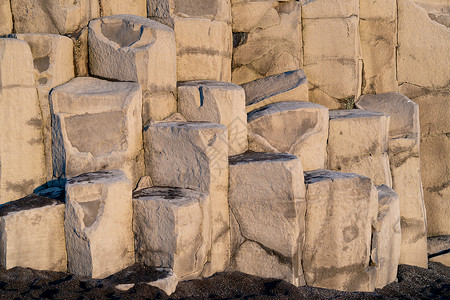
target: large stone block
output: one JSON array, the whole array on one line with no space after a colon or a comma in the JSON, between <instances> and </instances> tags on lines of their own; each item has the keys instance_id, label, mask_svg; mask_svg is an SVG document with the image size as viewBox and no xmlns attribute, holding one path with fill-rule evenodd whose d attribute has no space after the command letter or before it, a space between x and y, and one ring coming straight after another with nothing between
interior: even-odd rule
<instances>
[{"instance_id":1,"label":"large stone block","mask_svg":"<svg viewBox=\"0 0 450 300\"><path fill-rule=\"evenodd\" d=\"M191 81L180 83L178 87L178 111L189 121L202 121L222 124L226 126L228 131L228 144L229 148L228 153L230 156L242 153L246 151L248 147L247 132L247 116L245 108L245 93L242 88L234 84L225 82L205 81Z\"/></svg>"},{"instance_id":2,"label":"large stone block","mask_svg":"<svg viewBox=\"0 0 450 300\"><path fill-rule=\"evenodd\" d=\"M348 0L344 1L338 0L322 0L318 1L311 1L307 3L303 6L302 18L306 19L327 18L346 18L355 15L359 15L359 0ZM364 2L365 0L360 1Z\"/></svg>"},{"instance_id":3,"label":"large stone block","mask_svg":"<svg viewBox=\"0 0 450 300\"><path fill-rule=\"evenodd\" d=\"M270 104L262 108L255 110L248 114L249 145L249 149L257 152L290 153L299 156L302 161L303 169L308 171L318 169L325 168L327 157L327 153L326 148L328 132L328 109L316 103L293 101Z\"/></svg>"},{"instance_id":4,"label":"large stone block","mask_svg":"<svg viewBox=\"0 0 450 300\"><path fill-rule=\"evenodd\" d=\"M60 271L67 271L67 257L65 245L64 226L64 205L61 201L35 195L30 195L19 200L10 202L0 206L0 262L3 267L7 269L15 267L31 268L39 270Z\"/></svg>"},{"instance_id":5,"label":"large stone block","mask_svg":"<svg viewBox=\"0 0 450 300\"><path fill-rule=\"evenodd\" d=\"M184 280L196 278L200 275L207 260L207 256L211 246L210 209L210 203L209 196L192 190L176 188L166 188L152 187L134 192L133 197L133 230L135 235L136 261L152 266L172 268L179 279Z\"/></svg>"},{"instance_id":6,"label":"large stone block","mask_svg":"<svg viewBox=\"0 0 450 300\"><path fill-rule=\"evenodd\" d=\"M376 112L355 109L353 110L336 110L330 111L329 133L327 150L328 154L328 169L337 171L357 173L371 178L376 185L385 184L390 187L392 186L392 178L389 164L388 149L389 116L385 114Z\"/></svg>"},{"instance_id":7,"label":"large stone block","mask_svg":"<svg viewBox=\"0 0 450 300\"><path fill-rule=\"evenodd\" d=\"M115 170L92 173L87 173L68 179L66 186L65 227L66 246L68 258L68 271L76 275L97 278L104 278L121 270L135 263L134 254L134 242L132 226L133 211L132 200L132 186L130 181L122 171Z\"/></svg>"},{"instance_id":8,"label":"large stone block","mask_svg":"<svg viewBox=\"0 0 450 300\"><path fill-rule=\"evenodd\" d=\"M232 223L232 234L233 248L231 269L262 277L283 279L297 286L304 285L303 273L301 264L305 225L305 189L301 162L299 158L293 155L282 153L259 153L250 152L230 157L230 165L229 200Z\"/></svg>"},{"instance_id":9,"label":"large stone block","mask_svg":"<svg viewBox=\"0 0 450 300\"><path fill-rule=\"evenodd\" d=\"M437 262L439 262L445 265L450 267L450 254L448 251L450 248L450 236L448 235L444 235L442 236L429 237L428 240L428 254L430 258L430 261Z\"/></svg>"},{"instance_id":10,"label":"large stone block","mask_svg":"<svg viewBox=\"0 0 450 300\"><path fill-rule=\"evenodd\" d=\"M145 0L101 0L99 1L101 9L102 16L107 16L123 14L135 15L143 17L147 17L147 1Z\"/></svg>"},{"instance_id":11,"label":"large stone block","mask_svg":"<svg viewBox=\"0 0 450 300\"><path fill-rule=\"evenodd\" d=\"M211 203L211 218L212 242L208 261L202 275L209 276L216 272L223 271L230 263L230 230L228 200L228 136L226 127L220 124L210 123L161 122L144 127L144 139L146 174L151 176L154 186L167 186L193 189L209 195Z\"/></svg>"},{"instance_id":12,"label":"large stone block","mask_svg":"<svg viewBox=\"0 0 450 300\"><path fill-rule=\"evenodd\" d=\"M54 88L51 94L53 143L53 164L55 177L65 176L70 177L87 172L101 171L107 169L122 169L134 184L143 176L144 172L141 111L142 107L141 99L142 95L139 84L130 82L111 82L89 77L78 77L63 85Z\"/></svg>"},{"instance_id":13,"label":"large stone block","mask_svg":"<svg viewBox=\"0 0 450 300\"><path fill-rule=\"evenodd\" d=\"M13 22L10 1L2 1L0 4L0 18L2 21L0 24L0 35L4 35L12 33L13 27Z\"/></svg>"},{"instance_id":14,"label":"large stone block","mask_svg":"<svg viewBox=\"0 0 450 300\"><path fill-rule=\"evenodd\" d=\"M299 69L298 70L286 72L281 74L269 76L268 77L259 79L243 84L242 85L245 91L246 103L246 111L249 112L269 104L284 101L308 101L308 82L303 70Z\"/></svg>"},{"instance_id":15,"label":"large stone block","mask_svg":"<svg viewBox=\"0 0 450 300\"><path fill-rule=\"evenodd\" d=\"M371 266L371 244L372 226L376 219L378 203L376 190L369 178L356 174L335 172L323 170L305 172L306 196L306 208L305 243L303 253L303 265L306 283L311 286L349 291L373 291L375 287L376 273L375 267Z\"/></svg>"}]
</instances>

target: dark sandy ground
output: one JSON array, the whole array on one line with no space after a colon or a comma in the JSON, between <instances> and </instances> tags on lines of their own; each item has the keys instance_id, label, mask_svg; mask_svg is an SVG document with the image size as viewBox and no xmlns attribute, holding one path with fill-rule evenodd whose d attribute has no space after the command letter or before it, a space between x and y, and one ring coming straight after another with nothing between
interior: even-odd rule
<instances>
[{"instance_id":1,"label":"dark sandy ground","mask_svg":"<svg viewBox=\"0 0 450 300\"><path fill-rule=\"evenodd\" d=\"M134 266L104 280L83 279L66 273L41 271L21 268L14 268L10 270L0 269L0 299L144 299L450 299L450 268L438 263L430 262L428 269L419 268L400 264L398 274L398 281L371 293L356 292L352 293L309 287L296 287L280 280L265 279L236 272L220 273L206 279L180 282L175 293L169 297L159 289L145 284L137 284L125 293L115 289L115 284L142 280L149 281L155 280L164 275L152 268L139 266Z\"/></svg>"}]
</instances>

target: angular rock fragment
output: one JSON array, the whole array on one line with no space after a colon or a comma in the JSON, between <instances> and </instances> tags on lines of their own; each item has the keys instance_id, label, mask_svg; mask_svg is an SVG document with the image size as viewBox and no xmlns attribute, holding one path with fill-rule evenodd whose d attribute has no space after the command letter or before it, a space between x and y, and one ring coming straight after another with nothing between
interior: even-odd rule
<instances>
[{"instance_id":1,"label":"angular rock fragment","mask_svg":"<svg viewBox=\"0 0 450 300\"><path fill-rule=\"evenodd\" d=\"M141 90L138 83L126 82L110 82L90 77L78 77L63 85L54 88L51 94L53 142L53 165L55 177L65 176L69 177L78 175L82 173L98 171L108 169L122 169L134 185L144 174L141 109Z\"/></svg>"},{"instance_id":2,"label":"angular rock fragment","mask_svg":"<svg viewBox=\"0 0 450 300\"><path fill-rule=\"evenodd\" d=\"M293 155L282 153L260 153L248 152L243 154L230 157L230 167L229 200L232 223L232 234L233 248L231 269L262 277L283 279L297 286L304 285L303 273L301 264L304 235L305 209L305 187L303 181L302 165L300 159Z\"/></svg>"},{"instance_id":3,"label":"angular rock fragment","mask_svg":"<svg viewBox=\"0 0 450 300\"><path fill-rule=\"evenodd\" d=\"M2 1L0 4L0 18L2 21L0 24L0 35L4 35L12 33L13 27L13 22L10 1Z\"/></svg>"},{"instance_id":4,"label":"angular rock fragment","mask_svg":"<svg viewBox=\"0 0 450 300\"><path fill-rule=\"evenodd\" d=\"M65 245L64 226L64 205L61 201L39 196L33 194L21 199L4 204L0 206L0 262L3 267L7 269L15 267L31 268L36 270L67 271L67 257Z\"/></svg>"},{"instance_id":5,"label":"angular rock fragment","mask_svg":"<svg viewBox=\"0 0 450 300\"><path fill-rule=\"evenodd\" d=\"M96 278L104 278L134 264L134 242L132 226L133 211L132 202L132 184L123 171L115 170L91 173L87 173L68 179L66 187L65 228L66 245L68 258L68 271L78 276L84 276Z\"/></svg>"},{"instance_id":6,"label":"angular rock fragment","mask_svg":"<svg viewBox=\"0 0 450 300\"><path fill-rule=\"evenodd\" d=\"M376 273L375 267L371 266L371 245L372 225L376 220L378 202L376 190L369 178L357 174L336 172L325 170L317 170L310 172L305 172L306 196L306 209L305 242L302 257L306 284L311 286L348 291L373 291L375 287Z\"/></svg>"},{"instance_id":7,"label":"angular rock fragment","mask_svg":"<svg viewBox=\"0 0 450 300\"><path fill-rule=\"evenodd\" d=\"M435 262L439 262L447 266L450 266L450 235L444 235L442 236L428 237L428 256L431 261Z\"/></svg>"},{"instance_id":8,"label":"angular rock fragment","mask_svg":"<svg viewBox=\"0 0 450 300\"><path fill-rule=\"evenodd\" d=\"M309 102L290 101L273 103L248 113L249 149L257 152L290 153L299 156L302 161L303 169L308 171L323 168L325 167L327 156L326 147L328 132L328 109L320 105Z\"/></svg>"},{"instance_id":9,"label":"angular rock fragment","mask_svg":"<svg viewBox=\"0 0 450 300\"><path fill-rule=\"evenodd\" d=\"M337 171L357 173L371 178L376 185L385 184L391 188L392 182L391 171L389 166L388 147L389 116L385 114L376 112L352 109L354 110L336 110L330 111L329 131L327 151L328 153L328 169Z\"/></svg>"},{"instance_id":10,"label":"angular rock fragment","mask_svg":"<svg viewBox=\"0 0 450 300\"><path fill-rule=\"evenodd\" d=\"M167 188L151 187L134 192L133 197L133 229L135 237L136 255L136 260L147 265L167 268L171 268L181 280L193 279L198 277L203 270L211 246L210 207L209 197L202 193L180 188Z\"/></svg>"},{"instance_id":11,"label":"angular rock fragment","mask_svg":"<svg viewBox=\"0 0 450 300\"><path fill-rule=\"evenodd\" d=\"M203 121L215 123L220 123L226 126L228 130L229 148L229 156L242 153L246 151L248 147L247 132L247 117L245 109L245 95L244 90L240 87L231 83L210 81L187 81L189 82L180 83L178 87L178 111L189 121Z\"/></svg>"},{"instance_id":12,"label":"angular rock fragment","mask_svg":"<svg viewBox=\"0 0 450 300\"><path fill-rule=\"evenodd\" d=\"M192 189L209 195L211 204L211 220L212 240L209 258L202 275L207 277L228 267L230 258L230 230L228 200L228 137L225 125L212 123L180 122L161 122L144 127L144 139L146 174L150 175L155 186L168 186Z\"/></svg>"}]
</instances>

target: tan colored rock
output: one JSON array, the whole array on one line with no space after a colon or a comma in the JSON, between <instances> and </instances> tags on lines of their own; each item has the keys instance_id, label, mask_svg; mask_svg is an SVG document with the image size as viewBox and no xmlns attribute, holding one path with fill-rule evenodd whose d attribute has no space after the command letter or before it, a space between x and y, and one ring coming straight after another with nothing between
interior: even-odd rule
<instances>
[{"instance_id":1,"label":"tan colored rock","mask_svg":"<svg viewBox=\"0 0 450 300\"><path fill-rule=\"evenodd\" d=\"M381 288L397 280L397 269L400 256L401 242L400 212L399 199L395 191L384 185L376 186L378 194L378 210L377 219L375 223L375 231L372 235L372 251L371 258L377 267L375 288Z\"/></svg>"},{"instance_id":2,"label":"tan colored rock","mask_svg":"<svg viewBox=\"0 0 450 300\"><path fill-rule=\"evenodd\" d=\"M13 22L10 1L2 1L0 4L0 18L2 21L0 24L0 35L4 35L12 33L13 29Z\"/></svg>"},{"instance_id":3,"label":"tan colored rock","mask_svg":"<svg viewBox=\"0 0 450 300\"><path fill-rule=\"evenodd\" d=\"M74 63L75 73L77 77L84 77L89 76L89 64L88 41L88 27L83 27L77 34L70 37L73 41L74 45Z\"/></svg>"},{"instance_id":4,"label":"tan colored rock","mask_svg":"<svg viewBox=\"0 0 450 300\"><path fill-rule=\"evenodd\" d=\"M426 10L430 19L447 27L448 29L450 26L450 7L448 4L447 0L413 0L416 4Z\"/></svg>"},{"instance_id":5,"label":"tan colored rock","mask_svg":"<svg viewBox=\"0 0 450 300\"><path fill-rule=\"evenodd\" d=\"M371 178L374 183L378 185L385 184L390 187L392 186L392 180L388 154L388 146L389 116L385 114L376 112L352 109L354 110L336 110L330 111L329 131L327 151L328 153L328 169L337 171L357 173Z\"/></svg>"},{"instance_id":6,"label":"tan colored rock","mask_svg":"<svg viewBox=\"0 0 450 300\"><path fill-rule=\"evenodd\" d=\"M304 235L305 199L305 189L301 162L299 158L293 155L282 153L259 153L250 152L230 157L230 166L229 199L230 211L237 223L232 223L232 242L237 240L236 233L244 238L244 242L239 243L232 255L231 269L262 277L283 279L297 286L304 285L303 273L301 264Z\"/></svg>"},{"instance_id":7,"label":"tan colored rock","mask_svg":"<svg viewBox=\"0 0 450 300\"><path fill-rule=\"evenodd\" d=\"M242 153L248 149L247 130L247 116L245 108L245 93L242 88L234 84L225 82L205 81L187 81L189 82L180 83L178 87L178 111L189 121L202 121L222 124L226 126L228 131L228 153L230 156Z\"/></svg>"},{"instance_id":8,"label":"tan colored rock","mask_svg":"<svg viewBox=\"0 0 450 300\"><path fill-rule=\"evenodd\" d=\"M177 101L176 97L173 92L169 92L151 93L148 91L143 91L143 99L142 118L144 123L150 122L161 121L173 114L177 112Z\"/></svg>"},{"instance_id":9,"label":"tan colored rock","mask_svg":"<svg viewBox=\"0 0 450 300\"><path fill-rule=\"evenodd\" d=\"M211 203L211 213L212 243L208 261L202 275L206 277L224 270L230 263L230 230L228 200L228 137L226 127L220 124L208 123L161 122L144 127L144 140L146 173L151 176L155 186L167 186L193 189L209 195Z\"/></svg>"},{"instance_id":10,"label":"tan colored rock","mask_svg":"<svg viewBox=\"0 0 450 300\"><path fill-rule=\"evenodd\" d=\"M51 94L53 142L53 165L55 177L64 176L71 177L87 172L93 172L108 169L122 169L135 186L144 173L141 110L142 106L141 97L142 93L138 83L126 82L111 82L90 77L78 77L63 85L54 88Z\"/></svg>"},{"instance_id":11,"label":"tan colored rock","mask_svg":"<svg viewBox=\"0 0 450 300\"><path fill-rule=\"evenodd\" d=\"M249 150L258 152L289 153L299 156L302 161L303 169L308 171L318 169L325 168L327 157L326 147L328 132L328 109L320 105L308 102L289 101L270 104L258 110L253 111L248 114L249 146Z\"/></svg>"},{"instance_id":12,"label":"tan colored rock","mask_svg":"<svg viewBox=\"0 0 450 300\"><path fill-rule=\"evenodd\" d=\"M146 0L121 0L117 1L107 0L100 0L99 3L102 12L102 16L107 16L123 14L135 15L143 17L147 17L147 5Z\"/></svg>"},{"instance_id":13,"label":"tan colored rock","mask_svg":"<svg viewBox=\"0 0 450 300\"><path fill-rule=\"evenodd\" d=\"M168 273L166 277L158 280L147 283L148 285L157 287L158 288L162 290L169 296L173 293L174 293L177 287L179 281L177 276L171 269L165 268L159 268L156 270L166 270Z\"/></svg>"},{"instance_id":14,"label":"tan colored rock","mask_svg":"<svg viewBox=\"0 0 450 300\"><path fill-rule=\"evenodd\" d=\"M0 42L0 123L2 127L0 131L0 203L4 203L21 198L29 194L37 187L46 181L45 156L42 135L42 116L35 84L32 53L29 46L26 42L15 39L2 38Z\"/></svg>"},{"instance_id":15,"label":"tan colored rock","mask_svg":"<svg viewBox=\"0 0 450 300\"><path fill-rule=\"evenodd\" d=\"M373 291L375 287L376 273L376 268L370 265L370 260L372 225L376 220L378 202L376 190L369 178L357 174L334 172L326 170L318 170L310 172L305 172L306 196L306 204L305 244L302 258L306 284L310 286L349 291Z\"/></svg>"},{"instance_id":16,"label":"tan colored rock","mask_svg":"<svg viewBox=\"0 0 450 300\"><path fill-rule=\"evenodd\" d=\"M397 0L379 0L375 1L367 0L360 0L359 3L360 18L366 20L370 19L373 20L381 20L379 19L395 21L397 17Z\"/></svg>"},{"instance_id":17,"label":"tan colored rock","mask_svg":"<svg viewBox=\"0 0 450 300\"><path fill-rule=\"evenodd\" d=\"M5 204L0 207L0 262L2 266L7 269L15 267L30 268L38 270L63 271L67 271L67 257L65 245L64 226L64 204L57 200L52 199L35 195L30 195L22 199Z\"/></svg>"},{"instance_id":18,"label":"tan colored rock","mask_svg":"<svg viewBox=\"0 0 450 300\"><path fill-rule=\"evenodd\" d=\"M211 245L210 208L210 201L208 195L190 190L177 188L165 188L153 187L138 191L133 194L133 230L135 235L136 255L136 261L147 265L168 268L172 268L180 280L195 279L200 275L207 260Z\"/></svg>"},{"instance_id":19,"label":"tan colored rock","mask_svg":"<svg viewBox=\"0 0 450 300\"><path fill-rule=\"evenodd\" d=\"M97 278L104 278L134 264L134 240L132 226L133 211L132 198L132 184L123 171L115 170L92 173L86 173L68 180L66 186L65 222L66 244L68 259L68 271L76 275Z\"/></svg>"},{"instance_id":20,"label":"tan colored rock","mask_svg":"<svg viewBox=\"0 0 450 300\"><path fill-rule=\"evenodd\" d=\"M349 0L345 1L335 0L321 0L317 1L313 1L309 2L303 6L302 18L306 19L327 18L346 18L355 15L359 15L359 0ZM365 0L360 1L364 2Z\"/></svg>"},{"instance_id":21,"label":"tan colored rock","mask_svg":"<svg viewBox=\"0 0 450 300\"><path fill-rule=\"evenodd\" d=\"M246 83L241 85L245 91L246 111L249 112L269 104L284 101L308 101L308 82L303 70L299 68L298 70L286 72L284 73L263 78Z\"/></svg>"},{"instance_id":22,"label":"tan colored rock","mask_svg":"<svg viewBox=\"0 0 450 300\"><path fill-rule=\"evenodd\" d=\"M450 253L448 253L448 252L450 248L450 237L449 235L446 235L442 236L428 237L428 255L431 256L430 261L437 262L439 262L447 266L450 266Z\"/></svg>"}]
</instances>

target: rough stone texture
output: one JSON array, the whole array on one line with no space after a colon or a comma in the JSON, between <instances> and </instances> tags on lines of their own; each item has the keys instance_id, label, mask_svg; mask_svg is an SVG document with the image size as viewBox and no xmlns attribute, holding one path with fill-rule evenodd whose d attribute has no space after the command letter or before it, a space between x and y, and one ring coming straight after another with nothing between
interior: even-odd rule
<instances>
[{"instance_id":1,"label":"rough stone texture","mask_svg":"<svg viewBox=\"0 0 450 300\"><path fill-rule=\"evenodd\" d=\"M132 197L132 184L123 171L115 170L92 173L86 173L68 180L66 186L65 228L66 246L68 258L68 271L76 275L97 278L104 278L134 264L134 243L132 225L133 212Z\"/></svg>"},{"instance_id":2,"label":"rough stone texture","mask_svg":"<svg viewBox=\"0 0 450 300\"><path fill-rule=\"evenodd\" d=\"M189 121L203 121L222 124L226 126L228 131L228 153L230 156L242 153L248 149L247 130L247 116L245 108L245 93L242 88L232 83L211 81L191 81L180 83L178 87L178 111Z\"/></svg>"},{"instance_id":3,"label":"rough stone texture","mask_svg":"<svg viewBox=\"0 0 450 300\"><path fill-rule=\"evenodd\" d=\"M295 101L273 103L253 111L248 114L249 146L250 150L258 152L289 153L299 156L302 160L303 170L308 171L325 168L327 157L328 117L328 109L315 103Z\"/></svg>"},{"instance_id":4,"label":"rough stone texture","mask_svg":"<svg viewBox=\"0 0 450 300\"><path fill-rule=\"evenodd\" d=\"M228 200L228 134L225 126L220 124L208 123L163 122L150 125L144 128L144 140L146 173L151 176L155 186L167 186L193 189L209 195L211 203L211 213L212 243L208 262L204 269L202 276L207 277L228 267L230 260L230 230Z\"/></svg>"},{"instance_id":5,"label":"rough stone texture","mask_svg":"<svg viewBox=\"0 0 450 300\"><path fill-rule=\"evenodd\" d=\"M0 42L0 122L2 130L0 130L0 204L19 199L31 193L33 189L44 183L46 178L44 146L42 136L42 115L35 83L32 53L29 46L26 42L15 39L2 38Z\"/></svg>"},{"instance_id":6,"label":"rough stone texture","mask_svg":"<svg viewBox=\"0 0 450 300\"><path fill-rule=\"evenodd\" d=\"M123 14L135 15L143 17L147 17L147 5L146 0L105 0L99 0L99 3L102 14L102 16L107 16Z\"/></svg>"},{"instance_id":7,"label":"rough stone texture","mask_svg":"<svg viewBox=\"0 0 450 300\"><path fill-rule=\"evenodd\" d=\"M27 1L19 0L11 0L11 6L14 19L14 28L16 33L44 33L65 34L77 31L88 24L89 20L100 17L99 0L81 0L77 1L65 0L31 0Z\"/></svg>"},{"instance_id":8,"label":"rough stone texture","mask_svg":"<svg viewBox=\"0 0 450 300\"><path fill-rule=\"evenodd\" d=\"M447 27L448 29L450 26L450 7L447 0L413 0L415 3L426 10L430 19Z\"/></svg>"},{"instance_id":9,"label":"rough stone texture","mask_svg":"<svg viewBox=\"0 0 450 300\"><path fill-rule=\"evenodd\" d=\"M152 266L171 268L181 280L194 279L200 275L207 260L207 256L211 246L210 209L210 201L208 195L190 190L178 188L170 188L151 187L133 193L133 229L135 237L136 261Z\"/></svg>"},{"instance_id":10,"label":"rough stone texture","mask_svg":"<svg viewBox=\"0 0 450 300\"><path fill-rule=\"evenodd\" d=\"M31 268L39 270L60 271L67 271L67 257L65 245L64 228L64 204L59 201L35 195L31 195L24 198L0 206L0 264L7 269L15 267Z\"/></svg>"},{"instance_id":11,"label":"rough stone texture","mask_svg":"<svg viewBox=\"0 0 450 300\"><path fill-rule=\"evenodd\" d=\"M70 36L73 42L74 50L73 56L75 73L77 77L84 77L89 76L89 64L88 41L88 26L81 28L81 30L75 34Z\"/></svg>"},{"instance_id":12,"label":"rough stone texture","mask_svg":"<svg viewBox=\"0 0 450 300\"><path fill-rule=\"evenodd\" d=\"M441 236L429 237L428 240L428 251L427 251L431 261L435 262L439 262L447 266L450 266L450 236L448 235L443 235L445 236Z\"/></svg>"},{"instance_id":13,"label":"rough stone texture","mask_svg":"<svg viewBox=\"0 0 450 300\"><path fill-rule=\"evenodd\" d=\"M51 94L53 143L53 171L55 177L64 176L71 177L82 173L98 171L109 169L122 169L135 186L144 173L141 109L141 90L138 83L126 82L111 82L89 77L78 77L63 85L54 88Z\"/></svg>"},{"instance_id":14,"label":"rough stone texture","mask_svg":"<svg viewBox=\"0 0 450 300\"><path fill-rule=\"evenodd\" d=\"M167 270L168 274L163 278L147 283L148 285L157 287L158 288L162 290L169 296L173 293L174 293L177 287L179 281L177 276L173 271L173 270L165 268L157 268L157 270Z\"/></svg>"},{"instance_id":15,"label":"rough stone texture","mask_svg":"<svg viewBox=\"0 0 450 300\"><path fill-rule=\"evenodd\" d=\"M308 82L303 70L299 69L294 71L289 71L281 74L269 76L264 78L255 80L241 85L245 89L246 102L246 108L247 112L257 109L269 104L284 101L308 101Z\"/></svg>"},{"instance_id":16,"label":"rough stone texture","mask_svg":"<svg viewBox=\"0 0 450 300\"><path fill-rule=\"evenodd\" d=\"M259 153L249 152L243 154L230 157L229 205L232 216L232 235L233 249L231 265L231 269L254 275L269 278L277 278L285 280L297 286L304 285L304 280L301 262L301 252L303 248L305 213L305 189L301 162L299 158L293 155L282 153Z\"/></svg>"},{"instance_id":17,"label":"rough stone texture","mask_svg":"<svg viewBox=\"0 0 450 300\"><path fill-rule=\"evenodd\" d=\"M305 243L303 253L303 266L306 284L311 286L349 291L373 291L375 287L376 273L376 268L371 265L371 244L372 226L376 219L378 202L376 190L369 178L357 174L336 172L325 170L319 170L305 173L306 195L306 206Z\"/></svg>"},{"instance_id":18,"label":"rough stone texture","mask_svg":"<svg viewBox=\"0 0 450 300\"><path fill-rule=\"evenodd\" d=\"M327 150L328 152L328 169L337 171L357 173L371 178L375 185L385 184L390 187L392 186L392 180L388 154L388 144L389 116L385 114L376 112L354 109L352 110L338 110L330 111L329 133Z\"/></svg>"},{"instance_id":19,"label":"rough stone texture","mask_svg":"<svg viewBox=\"0 0 450 300\"><path fill-rule=\"evenodd\" d=\"M9 0L2 0L0 4L0 18L2 21L0 24L0 35L4 35L12 33L13 27L13 22L11 9L10 2Z\"/></svg>"},{"instance_id":20,"label":"rough stone texture","mask_svg":"<svg viewBox=\"0 0 450 300\"><path fill-rule=\"evenodd\" d=\"M372 251L371 258L376 266L376 279L375 288L382 288L388 284L397 280L397 269L400 256L401 242L401 230L400 213L399 198L394 190L384 185L376 186L378 194L378 210L377 219L375 223L375 231L372 235Z\"/></svg>"},{"instance_id":21,"label":"rough stone texture","mask_svg":"<svg viewBox=\"0 0 450 300\"><path fill-rule=\"evenodd\" d=\"M301 68L303 64L301 22L301 5L299 1L273 1L269 0L257 1L246 1L232 0L233 32L234 33L233 66L232 81L237 84L241 84L272 75Z\"/></svg>"},{"instance_id":22,"label":"rough stone texture","mask_svg":"<svg viewBox=\"0 0 450 300\"><path fill-rule=\"evenodd\" d=\"M317 1L312 1L303 6L302 17L307 19L326 18L346 18L359 13L359 0L349 0L345 1L337 0L321 0ZM360 1L364 2L365 0Z\"/></svg>"}]
</instances>

